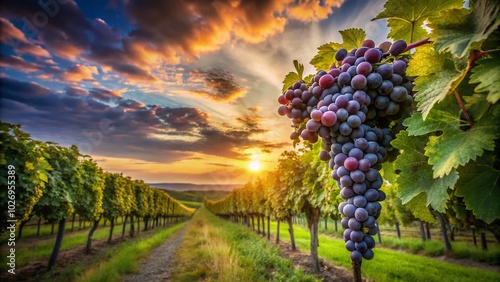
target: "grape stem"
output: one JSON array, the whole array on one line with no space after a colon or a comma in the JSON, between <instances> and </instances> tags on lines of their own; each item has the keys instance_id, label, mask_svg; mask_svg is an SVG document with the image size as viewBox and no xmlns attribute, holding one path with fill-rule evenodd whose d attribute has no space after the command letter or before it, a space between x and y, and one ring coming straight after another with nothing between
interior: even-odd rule
<instances>
[{"instance_id":1,"label":"grape stem","mask_svg":"<svg viewBox=\"0 0 500 282\"><path fill-rule=\"evenodd\" d=\"M425 44L431 43L430 38L431 37L427 37L427 38L416 41L412 43L408 44L406 49L405 52L417 47L418 47Z\"/></svg>"},{"instance_id":2,"label":"grape stem","mask_svg":"<svg viewBox=\"0 0 500 282\"><path fill-rule=\"evenodd\" d=\"M469 63L469 66L472 65L475 60L480 57L494 51L499 51L499 49L492 49L490 50L489 50L478 52L473 53L473 54L470 59L468 63Z\"/></svg>"},{"instance_id":3,"label":"grape stem","mask_svg":"<svg viewBox=\"0 0 500 282\"><path fill-rule=\"evenodd\" d=\"M455 94L458 104L459 102L460 108L461 108L463 113L471 127L473 126L473 123L469 116L467 111L461 98L459 94L457 89L455 89Z\"/></svg>"}]
</instances>

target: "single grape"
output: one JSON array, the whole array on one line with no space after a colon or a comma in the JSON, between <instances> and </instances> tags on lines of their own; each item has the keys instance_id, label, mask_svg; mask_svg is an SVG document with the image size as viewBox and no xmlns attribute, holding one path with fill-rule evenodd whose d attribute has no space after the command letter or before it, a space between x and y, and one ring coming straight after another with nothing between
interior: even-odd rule
<instances>
[{"instance_id":1,"label":"single grape","mask_svg":"<svg viewBox=\"0 0 500 282\"><path fill-rule=\"evenodd\" d=\"M380 61L381 57L382 57L380 52L376 49L374 48L370 48L364 53L364 57L367 63L374 64Z\"/></svg>"},{"instance_id":2,"label":"single grape","mask_svg":"<svg viewBox=\"0 0 500 282\"><path fill-rule=\"evenodd\" d=\"M337 116L335 112L331 111L326 111L326 112L322 114L321 121L321 123L325 126L333 126L337 121Z\"/></svg>"},{"instance_id":3,"label":"single grape","mask_svg":"<svg viewBox=\"0 0 500 282\"><path fill-rule=\"evenodd\" d=\"M364 194L367 188L366 185L366 183L354 183L353 186L353 191L357 194Z\"/></svg>"},{"instance_id":4,"label":"single grape","mask_svg":"<svg viewBox=\"0 0 500 282\"><path fill-rule=\"evenodd\" d=\"M356 250L357 250L363 253L364 252L367 250L368 250L368 246L367 246L366 242L362 241L361 242L355 243L355 246Z\"/></svg>"},{"instance_id":5,"label":"single grape","mask_svg":"<svg viewBox=\"0 0 500 282\"><path fill-rule=\"evenodd\" d=\"M356 242L355 244L352 240L348 240L345 244L345 246L347 250L352 252L353 251L356 249L355 246Z\"/></svg>"},{"instance_id":6,"label":"single grape","mask_svg":"<svg viewBox=\"0 0 500 282\"><path fill-rule=\"evenodd\" d=\"M358 243L356 242L361 242L363 239L363 234L362 232L357 230L356 231L352 230L354 231L351 231L349 235L350 235L350 238L353 242Z\"/></svg>"},{"instance_id":7,"label":"single grape","mask_svg":"<svg viewBox=\"0 0 500 282\"><path fill-rule=\"evenodd\" d=\"M381 65L377 68L376 72L380 74L381 75L383 79L387 80L388 78L389 80L392 75L393 71L392 65L386 63Z\"/></svg>"},{"instance_id":8,"label":"single grape","mask_svg":"<svg viewBox=\"0 0 500 282\"><path fill-rule=\"evenodd\" d=\"M353 218L354 216L354 214L357 208L352 204L345 204L342 211L344 212L342 212L346 217Z\"/></svg>"},{"instance_id":9,"label":"single grape","mask_svg":"<svg viewBox=\"0 0 500 282\"><path fill-rule=\"evenodd\" d=\"M319 81L319 85L324 89L326 89L332 86L333 86L334 82L334 77L329 74L326 74L322 76Z\"/></svg>"},{"instance_id":10,"label":"single grape","mask_svg":"<svg viewBox=\"0 0 500 282\"><path fill-rule=\"evenodd\" d=\"M375 46L375 42L373 40L369 39L368 39L364 41L361 46L363 47L374 48Z\"/></svg>"},{"instance_id":11,"label":"single grape","mask_svg":"<svg viewBox=\"0 0 500 282\"><path fill-rule=\"evenodd\" d=\"M354 263L358 263L362 262L363 254L357 250L353 250L355 251L352 251L350 255L351 261L356 262Z\"/></svg>"},{"instance_id":12,"label":"single grape","mask_svg":"<svg viewBox=\"0 0 500 282\"><path fill-rule=\"evenodd\" d=\"M358 220L354 218L350 218L348 222L348 227L354 231L357 231L361 229L362 227L362 223L358 221Z\"/></svg>"},{"instance_id":13,"label":"single grape","mask_svg":"<svg viewBox=\"0 0 500 282\"><path fill-rule=\"evenodd\" d=\"M344 60L347 55L347 50L342 48L337 51L335 55L335 59L338 61L340 61Z\"/></svg>"},{"instance_id":14,"label":"single grape","mask_svg":"<svg viewBox=\"0 0 500 282\"><path fill-rule=\"evenodd\" d=\"M353 171L350 174L350 178L356 183L363 183L365 179L365 173L358 169Z\"/></svg>"},{"instance_id":15,"label":"single grape","mask_svg":"<svg viewBox=\"0 0 500 282\"><path fill-rule=\"evenodd\" d=\"M362 254L363 258L367 259L365 260L370 260L374 258L374 252L370 249L367 250Z\"/></svg>"},{"instance_id":16,"label":"single grape","mask_svg":"<svg viewBox=\"0 0 500 282\"><path fill-rule=\"evenodd\" d=\"M367 86L367 80L365 76L361 74L355 74L351 81L351 85L354 89L358 90L363 89Z\"/></svg>"},{"instance_id":17,"label":"single grape","mask_svg":"<svg viewBox=\"0 0 500 282\"><path fill-rule=\"evenodd\" d=\"M390 54L394 56L396 56L406 51L407 45L407 43L403 40L397 40L397 41L393 43L389 50Z\"/></svg>"},{"instance_id":18,"label":"single grape","mask_svg":"<svg viewBox=\"0 0 500 282\"><path fill-rule=\"evenodd\" d=\"M356 158L352 157L347 157L344 162L344 166L347 170L351 171L355 171L358 167L358 160Z\"/></svg>"},{"instance_id":19,"label":"single grape","mask_svg":"<svg viewBox=\"0 0 500 282\"><path fill-rule=\"evenodd\" d=\"M362 195L358 195L354 197L353 203L356 207L360 208L364 208L365 207L367 203L367 199Z\"/></svg>"},{"instance_id":20,"label":"single grape","mask_svg":"<svg viewBox=\"0 0 500 282\"><path fill-rule=\"evenodd\" d=\"M358 221L363 222L363 221L367 220L369 215L366 209L362 208L357 208L355 211L355 217ZM367 199L368 201L368 198Z\"/></svg>"},{"instance_id":21,"label":"single grape","mask_svg":"<svg viewBox=\"0 0 500 282\"><path fill-rule=\"evenodd\" d=\"M375 89L379 87L382 84L383 80L382 76L378 73L370 73L367 77L367 85L368 89Z\"/></svg>"},{"instance_id":22,"label":"single grape","mask_svg":"<svg viewBox=\"0 0 500 282\"><path fill-rule=\"evenodd\" d=\"M392 44L391 42L385 41L387 42L382 42L379 46L379 47L382 51L383 52L385 53L388 52Z\"/></svg>"},{"instance_id":23,"label":"single grape","mask_svg":"<svg viewBox=\"0 0 500 282\"><path fill-rule=\"evenodd\" d=\"M369 188L371 189L366 190L366 192L364 194L365 197L368 201L373 202L378 200L379 194L377 190L373 189ZM366 220L365 218L364 220L360 220L362 221Z\"/></svg>"}]
</instances>

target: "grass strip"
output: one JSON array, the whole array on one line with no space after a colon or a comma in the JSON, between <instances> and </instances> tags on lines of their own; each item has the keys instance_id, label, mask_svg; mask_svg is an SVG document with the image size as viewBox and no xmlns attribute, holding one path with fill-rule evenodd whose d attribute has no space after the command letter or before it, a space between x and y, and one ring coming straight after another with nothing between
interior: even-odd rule
<instances>
[{"instance_id":1,"label":"grass strip","mask_svg":"<svg viewBox=\"0 0 500 282\"><path fill-rule=\"evenodd\" d=\"M452 281L457 282L464 281L500 281L500 273L476 268L461 266L455 264L439 261L435 259L386 249L375 248L375 258L370 261L363 260L362 273L365 278L373 279L378 282L385 281L423 281L427 282L436 281ZM338 266L342 266L351 269L351 264L348 251L345 248L343 240L334 239L320 235L318 252L321 257ZM308 252L309 248L310 235L308 230L301 226L294 226L295 236L297 247L304 252ZM280 238L286 242L290 242L287 226L280 225ZM276 223L272 221L271 226L272 234L276 235Z\"/></svg>"},{"instance_id":2,"label":"grass strip","mask_svg":"<svg viewBox=\"0 0 500 282\"><path fill-rule=\"evenodd\" d=\"M75 281L84 282L105 282L120 281L124 275L137 271L143 258L150 254L153 249L158 246L184 226L186 222L180 223L165 229L154 230L154 234L151 237L134 239L129 242L122 244L116 249L110 253L110 259L100 263L95 267L89 269L82 273Z\"/></svg>"},{"instance_id":3,"label":"grass strip","mask_svg":"<svg viewBox=\"0 0 500 282\"><path fill-rule=\"evenodd\" d=\"M196 281L239 281L243 282L284 281L316 281L314 277L299 269L295 269L291 260L282 258L278 248L245 227L220 219L208 211L205 207L201 207L190 222L184 240L177 253L175 263L178 267L173 272L172 281L181 281L185 282Z\"/></svg>"}]
</instances>

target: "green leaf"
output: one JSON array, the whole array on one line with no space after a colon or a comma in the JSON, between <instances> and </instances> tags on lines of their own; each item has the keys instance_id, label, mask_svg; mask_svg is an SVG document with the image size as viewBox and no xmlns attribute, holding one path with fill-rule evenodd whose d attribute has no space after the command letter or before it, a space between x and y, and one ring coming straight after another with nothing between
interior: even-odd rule
<instances>
[{"instance_id":1,"label":"green leaf","mask_svg":"<svg viewBox=\"0 0 500 282\"><path fill-rule=\"evenodd\" d=\"M484 57L476 61L478 65L472 69L472 73L470 83L478 83L475 89L476 92L488 92L486 100L493 104L497 102L500 98L500 52L496 51L489 54L488 57Z\"/></svg>"},{"instance_id":2,"label":"green leaf","mask_svg":"<svg viewBox=\"0 0 500 282\"><path fill-rule=\"evenodd\" d=\"M411 117L406 119L403 123L404 126L407 126L407 131L410 136L418 136L441 130L449 126L448 122L456 123L460 121L460 119L449 112L436 110L432 110L425 121L423 120L422 113L416 111Z\"/></svg>"},{"instance_id":3,"label":"green leaf","mask_svg":"<svg viewBox=\"0 0 500 282\"><path fill-rule=\"evenodd\" d=\"M306 84L310 85L310 83L311 79L316 75L314 74L310 74L306 76L303 80Z\"/></svg>"},{"instance_id":4,"label":"green leaf","mask_svg":"<svg viewBox=\"0 0 500 282\"><path fill-rule=\"evenodd\" d=\"M293 72L289 72L285 77L283 81L283 85L282 92L283 93L291 86L300 79L299 75L297 73Z\"/></svg>"},{"instance_id":5,"label":"green leaf","mask_svg":"<svg viewBox=\"0 0 500 282\"><path fill-rule=\"evenodd\" d=\"M342 47L348 50L361 47L361 45L366 38L366 34L364 30L359 28L352 28L344 30L338 32L341 34L343 40Z\"/></svg>"},{"instance_id":6,"label":"green leaf","mask_svg":"<svg viewBox=\"0 0 500 282\"><path fill-rule=\"evenodd\" d=\"M427 162L427 157L424 155L423 148L428 139L427 136L409 137L407 132L401 131L391 143L396 148L402 151L394 163L396 169L399 169L401 172L397 180L399 188L398 192L404 205L405 204L422 192L426 192L427 197L426 204L431 206L436 210L444 213L446 203L449 198L447 191L448 188L453 188L458 178L457 172L453 171L447 175L441 178L434 179L432 168Z\"/></svg>"},{"instance_id":7,"label":"green leaf","mask_svg":"<svg viewBox=\"0 0 500 282\"><path fill-rule=\"evenodd\" d=\"M495 140L499 132L500 126L498 122L500 118L500 107L496 107L492 112L478 121L474 125L469 131L461 131L459 123L456 118L448 119L448 124L441 128L443 134L439 136L431 136L425 148L425 155L429 157L429 162L433 167L434 173L434 177L442 177L461 165L465 164L471 160L475 160L477 156L481 156L484 150L493 150L495 145ZM446 122L447 118L442 118L440 122Z\"/></svg>"},{"instance_id":8,"label":"green leaf","mask_svg":"<svg viewBox=\"0 0 500 282\"><path fill-rule=\"evenodd\" d=\"M334 65L336 62L335 55L338 50L342 48L340 44L332 42L321 45L317 48L318 52L309 63L314 66L317 71L324 70L329 70L330 66Z\"/></svg>"},{"instance_id":9,"label":"green leaf","mask_svg":"<svg viewBox=\"0 0 500 282\"><path fill-rule=\"evenodd\" d=\"M302 80L303 77L304 65L298 62L298 60L293 60L293 63L298 75L300 80Z\"/></svg>"},{"instance_id":10,"label":"green leaf","mask_svg":"<svg viewBox=\"0 0 500 282\"><path fill-rule=\"evenodd\" d=\"M439 11L462 7L464 1L460 0L434 0L430 1L422 0L409 0L405 1L395 0L388 0L384 6L385 10L378 14L373 20L384 19L388 19L388 26L390 30L388 37L392 38L395 40L404 40L408 43L428 37L428 33L422 26L425 20L429 18L438 16Z\"/></svg>"},{"instance_id":11,"label":"green leaf","mask_svg":"<svg viewBox=\"0 0 500 282\"><path fill-rule=\"evenodd\" d=\"M498 1L482 0L472 2L472 9L468 10L464 9L454 9L441 12L439 15L431 19L429 25L432 29L431 39L435 42L436 49L441 52L445 51L449 51L458 57L462 57L468 54L471 49L479 50L482 43L500 24Z\"/></svg>"},{"instance_id":12,"label":"green leaf","mask_svg":"<svg viewBox=\"0 0 500 282\"><path fill-rule=\"evenodd\" d=\"M437 53L430 45L420 46L416 52L408 68L407 73L410 76L418 76L415 80L415 99L418 103L418 110L422 112L422 115L425 120L434 105L442 100L457 87L464 78L466 74L464 61L453 59L450 53Z\"/></svg>"},{"instance_id":13,"label":"green leaf","mask_svg":"<svg viewBox=\"0 0 500 282\"><path fill-rule=\"evenodd\" d=\"M426 204L426 194L424 193L420 193L412 199L411 200L407 202L405 206L409 209L415 217L423 221L430 223L434 223L437 221L436 220L430 211Z\"/></svg>"},{"instance_id":14,"label":"green leaf","mask_svg":"<svg viewBox=\"0 0 500 282\"><path fill-rule=\"evenodd\" d=\"M455 195L463 197L466 204L467 209L471 209L475 216L489 224L496 219L500 218L500 188L500 171L493 168L493 165L489 158L484 157L479 159L475 162L469 162L466 166L459 168L460 178L457 184L457 188Z\"/></svg>"}]
</instances>

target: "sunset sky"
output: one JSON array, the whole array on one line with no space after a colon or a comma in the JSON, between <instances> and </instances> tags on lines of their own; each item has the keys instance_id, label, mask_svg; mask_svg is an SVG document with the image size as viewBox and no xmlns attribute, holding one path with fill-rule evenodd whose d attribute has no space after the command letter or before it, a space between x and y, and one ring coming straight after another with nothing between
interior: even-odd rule
<instances>
[{"instance_id":1,"label":"sunset sky","mask_svg":"<svg viewBox=\"0 0 500 282\"><path fill-rule=\"evenodd\" d=\"M292 59L297 59L306 65L306 74L315 71L308 63L321 44L332 41L341 42L339 30L355 27L364 28L368 37L379 43L385 40L388 32L385 21L371 21L383 8L384 1L346 0L301 1L279 0L156 1L150 0L110 0L102 1L42 0L46 7L36 1L4 0L1 5L0 116L2 121L18 124L35 139L56 142L64 146L77 144L83 154L90 154L106 171L117 172L149 182L173 182L219 184L244 183L259 172L273 169L281 151L293 148L289 136L291 129L289 120L277 114L277 100L284 76L293 69ZM261 169L254 173L249 166Z\"/></svg>"}]
</instances>

